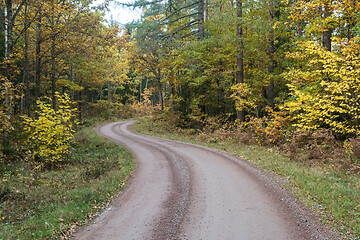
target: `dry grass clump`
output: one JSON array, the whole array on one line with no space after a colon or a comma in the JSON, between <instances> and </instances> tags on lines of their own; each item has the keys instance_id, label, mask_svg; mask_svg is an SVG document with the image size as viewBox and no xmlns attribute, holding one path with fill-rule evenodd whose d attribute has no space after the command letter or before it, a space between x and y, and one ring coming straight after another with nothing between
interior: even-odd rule
<instances>
[{"instance_id":1,"label":"dry grass clump","mask_svg":"<svg viewBox=\"0 0 360 240\"><path fill-rule=\"evenodd\" d=\"M340 142L335 139L330 130L326 129L318 129L312 132L308 131L294 131L291 137L285 145L284 143L283 149L290 153L291 158L294 159L313 162L328 162L338 158L340 158L344 155L344 151Z\"/></svg>"},{"instance_id":2,"label":"dry grass clump","mask_svg":"<svg viewBox=\"0 0 360 240\"><path fill-rule=\"evenodd\" d=\"M344 141L340 141L336 139L330 130L326 129L318 129L311 132L309 131L295 131L291 136L286 143L279 147L280 149L288 153L291 160L302 161L311 165L322 164L327 164L336 169L341 170L341 169L345 170L349 173L360 173L360 167L359 161L360 157L360 137L348 139Z\"/></svg>"}]
</instances>

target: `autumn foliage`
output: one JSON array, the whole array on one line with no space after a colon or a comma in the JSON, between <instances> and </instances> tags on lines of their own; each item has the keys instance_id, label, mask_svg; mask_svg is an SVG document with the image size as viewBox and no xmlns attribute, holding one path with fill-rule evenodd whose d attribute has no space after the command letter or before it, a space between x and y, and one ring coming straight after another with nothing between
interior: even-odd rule
<instances>
[{"instance_id":1,"label":"autumn foliage","mask_svg":"<svg viewBox=\"0 0 360 240\"><path fill-rule=\"evenodd\" d=\"M14 128L20 129L24 124L29 133L28 146L31 150L33 159L47 163L60 162L66 157L71 131L67 121L76 117L81 123L87 118L113 119L162 114L159 121L170 120L169 128L174 125L190 134L218 133L222 136L229 136L228 130L238 134L241 143L282 146L291 152L306 151L311 147L296 143L295 136L329 134L340 144L331 144L331 148L342 148L341 152L352 158L357 154L352 150L360 133L359 123L360 115L360 73L360 30L360 1L346 0L342 1L314 0L278 1L272 0L250 1L197 1L176 1L151 2L137 1L133 5L142 8L143 16L138 21L122 26L114 22L104 23L104 11L109 3L95 7L91 1L71 2L27 1L4 5L8 13L4 37L1 73L2 81L0 120L3 137L3 149L9 150L23 139ZM62 107L64 99L70 102L75 111ZM327 152L315 147L311 151ZM48 99L45 103L38 99Z\"/></svg>"},{"instance_id":2,"label":"autumn foliage","mask_svg":"<svg viewBox=\"0 0 360 240\"><path fill-rule=\"evenodd\" d=\"M37 103L38 110L36 112L37 117L33 118L27 117L23 117L25 124L25 130L28 135L27 144L31 153L31 158L42 165L39 166L55 166L65 160L69 152L76 122L75 118L76 108L71 108L71 101L68 95L60 96L58 92L56 94L59 109L55 110L51 107L52 98L48 98L44 101L38 100Z\"/></svg>"},{"instance_id":3,"label":"autumn foliage","mask_svg":"<svg viewBox=\"0 0 360 240\"><path fill-rule=\"evenodd\" d=\"M360 81L359 77L360 69L360 40L357 36L349 41L337 39L334 44L340 48L336 51L330 52L325 50L319 45L313 42L307 42L301 46L300 50L289 55L301 62L299 68L290 71L286 73L286 77L290 82L288 85L292 98L286 102L285 107L294 118L294 126L298 127L305 130L314 130L320 128L329 128L338 136L356 136L360 134L359 122L360 118Z\"/></svg>"}]
</instances>

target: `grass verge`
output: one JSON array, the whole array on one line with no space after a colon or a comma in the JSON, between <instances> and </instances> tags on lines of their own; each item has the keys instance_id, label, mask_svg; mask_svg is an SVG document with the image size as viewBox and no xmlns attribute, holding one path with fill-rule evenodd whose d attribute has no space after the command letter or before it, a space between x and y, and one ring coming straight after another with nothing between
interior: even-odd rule
<instances>
[{"instance_id":1,"label":"grass verge","mask_svg":"<svg viewBox=\"0 0 360 240\"><path fill-rule=\"evenodd\" d=\"M213 138L209 135L208 142L201 139L196 134L190 135L185 135L186 131L168 131L161 122L154 121L150 118L144 118L133 125L133 130L149 135L187 142L206 146L223 150L254 163L267 171L275 172L277 174L288 180L289 186L296 196L321 217L325 223L334 228L346 239L360 239L360 178L359 174L348 174L343 171L337 171L329 167L320 165L316 166L310 166L303 162L290 161L287 155L274 148L268 148L256 145L245 145L229 141L218 141L213 144Z\"/></svg>"},{"instance_id":2,"label":"grass verge","mask_svg":"<svg viewBox=\"0 0 360 240\"><path fill-rule=\"evenodd\" d=\"M62 239L67 238L71 230L77 226L85 223L107 206L111 199L121 191L136 164L132 161L132 155L123 147L110 142L97 135L91 126L83 128L75 134L76 144L69 160L59 169L36 172L27 169L29 164L9 164L1 166L3 174L0 190L0 239Z\"/></svg>"}]
</instances>

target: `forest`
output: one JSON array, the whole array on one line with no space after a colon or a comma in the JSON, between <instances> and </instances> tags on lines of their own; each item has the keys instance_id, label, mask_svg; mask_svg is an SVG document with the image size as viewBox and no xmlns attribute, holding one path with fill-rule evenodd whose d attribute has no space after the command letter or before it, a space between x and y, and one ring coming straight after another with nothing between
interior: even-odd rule
<instances>
[{"instance_id":1,"label":"forest","mask_svg":"<svg viewBox=\"0 0 360 240\"><path fill-rule=\"evenodd\" d=\"M153 121L164 122L168 129L188 135L206 135L215 143L230 135L240 143L276 147L289 154L289 159L317 163L325 163L337 170L356 175L360 172L360 3L356 0L223 0L137 0L130 4L123 4L109 0L95 6L92 0L4 0L1 5L0 52L0 128L1 136L0 153L1 201L14 190L7 185L10 179L19 177L17 168L33 174L66 166L74 149L74 135L91 119L124 119L153 115ZM142 10L141 19L124 25L103 19L110 3ZM0 223L7 215L0 210Z\"/></svg>"},{"instance_id":2,"label":"forest","mask_svg":"<svg viewBox=\"0 0 360 240\"><path fill-rule=\"evenodd\" d=\"M172 112L201 130L210 121L216 121L220 124L234 125L257 135L257 141L261 144L282 144L291 134L300 132L310 134L317 132L343 142L348 148L357 143L356 137L360 134L359 65L360 4L354 0L334 1L327 0L285 1L272 0L260 1L136 1L130 7L142 8L142 18L123 27L113 22L105 24L103 18L108 2L96 7L92 6L92 1L7 1L3 5L3 25L1 50L1 113L2 159L18 157L8 153L23 147L33 153L32 158L47 162L47 155L56 158L69 150L68 145L75 123L92 116L115 117L125 118L153 112L164 113ZM58 148L59 153L41 152L41 145L48 141L47 137L65 148ZM29 135L19 137L19 131ZM20 143L24 138L27 144ZM27 152L23 149L17 153Z\"/></svg>"}]
</instances>

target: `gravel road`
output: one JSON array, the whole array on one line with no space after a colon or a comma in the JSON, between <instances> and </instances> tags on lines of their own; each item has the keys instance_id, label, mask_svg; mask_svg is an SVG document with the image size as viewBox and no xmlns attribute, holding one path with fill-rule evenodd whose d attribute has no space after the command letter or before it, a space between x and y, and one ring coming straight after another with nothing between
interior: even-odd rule
<instances>
[{"instance_id":1,"label":"gravel road","mask_svg":"<svg viewBox=\"0 0 360 240\"><path fill-rule=\"evenodd\" d=\"M282 187L280 178L270 175L241 159L232 156L225 152L191 144L151 137L135 133L130 130L130 126L133 122L108 123L97 128L98 133L115 142L122 144L134 154L137 164L137 168L123 194L117 198L112 207L106 210L88 226L81 227L74 235L73 239L122 239L126 240L139 239L238 240L249 240L316 239L341 239L337 235L320 223L317 217L294 197L291 192Z\"/></svg>"}]
</instances>

